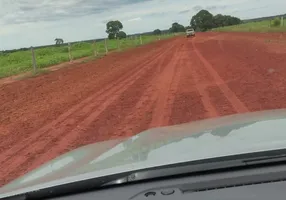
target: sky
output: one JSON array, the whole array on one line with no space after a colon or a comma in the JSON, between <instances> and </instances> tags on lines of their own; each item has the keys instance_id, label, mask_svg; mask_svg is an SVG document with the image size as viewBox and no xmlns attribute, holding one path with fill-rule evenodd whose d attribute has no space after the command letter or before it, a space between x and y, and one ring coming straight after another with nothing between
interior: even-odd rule
<instances>
[{"instance_id":1,"label":"sky","mask_svg":"<svg viewBox=\"0 0 286 200\"><path fill-rule=\"evenodd\" d=\"M93 39L107 37L105 32L106 24L109 20L120 20L124 26L123 30L128 34L152 31L157 28L162 29L169 29L174 21L186 26L189 25L191 17L197 13L200 9L208 9L213 15L218 13L231 15L246 19L281 14L285 14L286 0L185 0L0 0L0 50L4 50L27 47L53 44L55 38L63 38L65 42L69 42Z\"/></svg>"}]
</instances>

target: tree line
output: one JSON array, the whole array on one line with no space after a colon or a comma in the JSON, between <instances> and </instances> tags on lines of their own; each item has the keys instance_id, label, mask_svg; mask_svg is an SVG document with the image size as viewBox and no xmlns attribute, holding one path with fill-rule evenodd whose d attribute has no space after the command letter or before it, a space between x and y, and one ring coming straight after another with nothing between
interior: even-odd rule
<instances>
[{"instance_id":1,"label":"tree line","mask_svg":"<svg viewBox=\"0 0 286 200\"><path fill-rule=\"evenodd\" d=\"M206 31L211 29L214 28L226 26L234 25L242 23L242 22L239 18L228 15L216 14L218 15L212 15L209 11L205 10L201 10L195 15L191 18L190 25L186 27L181 24L177 22L172 23L171 27L167 30L163 31L159 29L155 29L152 33L155 35L159 35L166 32L173 33L183 32L187 30L189 28L193 28L197 31ZM122 39L127 37L127 35L123 30L122 32L123 27L123 23L118 20L112 20L106 23L106 32L108 35L108 39ZM60 45L63 44L63 39L59 38L56 38L55 41L56 41L56 45ZM145 34L149 34L151 33L147 33Z\"/></svg>"},{"instance_id":2,"label":"tree line","mask_svg":"<svg viewBox=\"0 0 286 200\"><path fill-rule=\"evenodd\" d=\"M169 28L169 32L172 33L183 32L187 29L189 28L193 28L197 31L206 31L211 29L214 28L241 24L243 22L240 18L228 15L224 15L220 14L214 15L209 12L210 11L204 10L200 10L198 13L191 18L190 25L186 27L176 22L172 24L171 28ZM157 29L153 31L153 34L157 35L161 34L161 29Z\"/></svg>"},{"instance_id":3,"label":"tree line","mask_svg":"<svg viewBox=\"0 0 286 200\"><path fill-rule=\"evenodd\" d=\"M196 31L205 31L209 30L213 28L223 27L226 26L237 25L242 23L242 20L236 17L228 15L224 15L220 14L214 15L209 12L210 11L204 10L202 10L192 17L190 24Z\"/></svg>"},{"instance_id":4,"label":"tree line","mask_svg":"<svg viewBox=\"0 0 286 200\"><path fill-rule=\"evenodd\" d=\"M205 10L200 10L198 13L191 18L190 25L185 27L177 22L172 23L171 27L167 30L164 30L156 29L152 32L141 33L143 34L141 35L148 34L146 35L151 34L159 35L166 32L170 33L174 33L183 32L187 29L189 28L193 28L197 31L206 31L211 29L214 28L227 26L241 24L242 20L236 17L235 17L228 15L216 14L218 15L212 15L209 11ZM113 20L106 23L106 32L108 35L108 39L122 39L127 37L127 35L123 30L122 32L123 26L123 24L118 20ZM64 40L61 38L57 38L55 39L56 45L60 45L64 43Z\"/></svg>"}]
</instances>

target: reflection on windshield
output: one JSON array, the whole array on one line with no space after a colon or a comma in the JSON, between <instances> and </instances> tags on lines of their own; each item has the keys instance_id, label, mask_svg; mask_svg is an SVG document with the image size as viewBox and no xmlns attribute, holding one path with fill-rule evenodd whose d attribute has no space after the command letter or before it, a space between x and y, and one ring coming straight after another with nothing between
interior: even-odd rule
<instances>
[{"instance_id":1,"label":"reflection on windshield","mask_svg":"<svg viewBox=\"0 0 286 200\"><path fill-rule=\"evenodd\" d=\"M160 155L167 155L172 158L174 158L169 154L175 154L172 156L179 157L183 155L187 153L187 157L188 155L195 151L189 151L181 152L181 155L175 149L181 149L185 144L187 149L192 149L192 146L196 147L197 139L201 136L203 141L205 137L208 140L216 140L215 138L220 137L218 138L225 137L234 131L250 126L256 123L256 122L249 123L240 124L233 126L227 126L224 128L219 128L212 130L208 132L204 132L193 134L186 134L186 130L181 134L177 134L171 138L166 136L165 138L160 136L160 140L154 143L154 137L148 137L148 131L144 132L146 137L138 137L127 140L122 143L118 145L113 149L103 154L97 158L90 162L90 164L86 166L84 170L79 170L82 172L94 170L106 169L107 166L111 167L145 161L148 160L149 153L153 154L156 153L156 150L160 151ZM176 143L180 141L180 148L177 148ZM156 154L156 160L159 162L160 158ZM164 161L166 157L161 156ZM174 153L170 152L170 149L172 149ZM148 138L153 142L147 140L145 139ZM174 146L174 149L169 147ZM161 147L164 150L160 150ZM201 144L201 142L198 143Z\"/></svg>"},{"instance_id":2,"label":"reflection on windshield","mask_svg":"<svg viewBox=\"0 0 286 200\"><path fill-rule=\"evenodd\" d=\"M231 126L226 126L223 128L216 128L212 130L199 132L191 135L186 128L179 132L177 127L171 127L167 129L152 129L144 132L139 135L123 141L111 148L109 143L100 143L89 145L74 152L71 152L61 157L24 177L20 182L26 182L32 185L36 183L67 177L93 172L98 175L105 175L159 166L171 164L204 159L259 151L274 150L272 149L286 148L286 135L280 131L283 125L286 130L286 119L275 119L277 120L255 121L251 123L243 123ZM176 134L169 137L176 129ZM279 125L279 129L272 128Z\"/></svg>"},{"instance_id":3,"label":"reflection on windshield","mask_svg":"<svg viewBox=\"0 0 286 200\"><path fill-rule=\"evenodd\" d=\"M244 127L250 126L256 123L257 122L252 122L250 123L246 123L234 125L231 126L221 127L215 129L210 132L211 134L217 136L224 137L231 133L234 130L238 130Z\"/></svg>"},{"instance_id":4,"label":"reflection on windshield","mask_svg":"<svg viewBox=\"0 0 286 200\"><path fill-rule=\"evenodd\" d=\"M66 157L57 161L42 168L38 171L35 172L35 173L28 177L23 179L21 182L24 183L28 182L32 180L40 178L49 174L55 171L59 170L64 167L65 167L71 163L75 160L72 156L67 156L69 157Z\"/></svg>"}]
</instances>

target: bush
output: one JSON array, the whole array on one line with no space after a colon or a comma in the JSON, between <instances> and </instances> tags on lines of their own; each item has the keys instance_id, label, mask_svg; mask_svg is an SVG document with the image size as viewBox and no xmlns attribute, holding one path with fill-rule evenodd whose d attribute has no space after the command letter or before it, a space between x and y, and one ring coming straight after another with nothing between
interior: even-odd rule
<instances>
[{"instance_id":1,"label":"bush","mask_svg":"<svg viewBox=\"0 0 286 200\"><path fill-rule=\"evenodd\" d=\"M277 16L275 19L271 21L271 25L272 27L276 27L280 26L281 22L279 18Z\"/></svg>"},{"instance_id":2,"label":"bush","mask_svg":"<svg viewBox=\"0 0 286 200\"><path fill-rule=\"evenodd\" d=\"M161 30L159 29L157 29L153 31L153 34L156 35L160 35L161 34Z\"/></svg>"}]
</instances>

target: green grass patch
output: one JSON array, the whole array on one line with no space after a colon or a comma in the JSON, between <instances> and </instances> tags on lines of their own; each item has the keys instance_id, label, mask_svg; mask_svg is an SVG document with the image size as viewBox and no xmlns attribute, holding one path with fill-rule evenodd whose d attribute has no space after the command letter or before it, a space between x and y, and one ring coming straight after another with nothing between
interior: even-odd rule
<instances>
[{"instance_id":1,"label":"green grass patch","mask_svg":"<svg viewBox=\"0 0 286 200\"><path fill-rule=\"evenodd\" d=\"M213 31L230 32L285 32L286 30L286 23L284 19L284 25L282 26L273 27L271 23L271 20L267 20L256 22L251 22L238 25L223 27L213 29Z\"/></svg>"},{"instance_id":2,"label":"green grass patch","mask_svg":"<svg viewBox=\"0 0 286 200\"><path fill-rule=\"evenodd\" d=\"M0 78L6 77L30 71L32 70L32 56L30 50L25 50L11 53L6 53L0 52ZM69 61L68 44L64 44L60 46L47 47L34 49L37 65L38 70L46 67L58 64ZM94 43L82 42L75 43L71 45L71 55L73 59L78 59L84 57L94 57L94 50L96 50L99 58L100 57L105 54L105 41L96 42L96 46L92 45ZM107 45L108 51L123 50L141 45L140 37L138 36L137 38L133 37L117 41L118 40L107 40ZM150 36L142 36L143 45L157 40L159 37L152 35ZM164 39L172 37L174 35L161 35L160 39Z\"/></svg>"}]
</instances>

